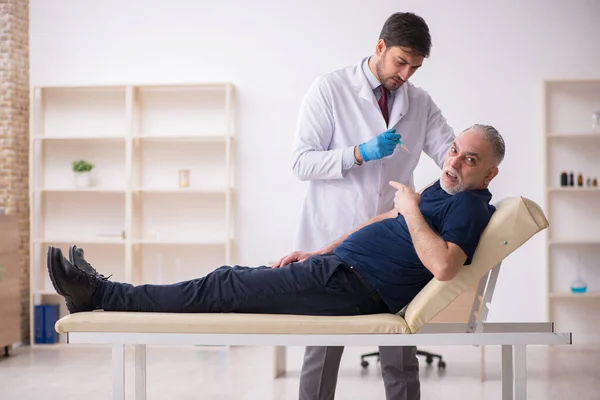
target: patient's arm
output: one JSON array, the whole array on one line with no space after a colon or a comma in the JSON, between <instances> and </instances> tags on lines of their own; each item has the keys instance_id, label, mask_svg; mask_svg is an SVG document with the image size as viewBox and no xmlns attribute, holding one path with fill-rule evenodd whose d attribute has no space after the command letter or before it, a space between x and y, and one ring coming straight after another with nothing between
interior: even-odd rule
<instances>
[{"instance_id":1,"label":"patient's arm","mask_svg":"<svg viewBox=\"0 0 600 400\"><path fill-rule=\"evenodd\" d=\"M437 280L442 281L451 280L458 272L461 267L465 263L467 256L461 248L452 242L447 242L431 229L429 225L424 218L417 206L414 211L403 214L409 229L410 234L417 254L420 259L427 269L429 269Z\"/></svg>"},{"instance_id":2,"label":"patient's arm","mask_svg":"<svg viewBox=\"0 0 600 400\"><path fill-rule=\"evenodd\" d=\"M330 253L345 240L348 236L366 226L384 219L391 218L397 218L398 212L395 208L391 208L393 209L385 213L380 214L369 220L359 225L326 246L319 250L316 254L325 254ZM419 193L421 193L430 186L437 181L433 181L428 185L423 188Z\"/></svg>"},{"instance_id":3,"label":"patient's arm","mask_svg":"<svg viewBox=\"0 0 600 400\"><path fill-rule=\"evenodd\" d=\"M397 189L394 201L396 210L403 215L406 221L415 250L419 258L426 268L431 271L435 278L440 281L451 280L456 274L461 266L465 263L467 256L461 248L455 244L446 241L433 231L423 216L419 208L420 194L413 191L410 187L394 182L389 183Z\"/></svg>"},{"instance_id":4,"label":"patient's arm","mask_svg":"<svg viewBox=\"0 0 600 400\"><path fill-rule=\"evenodd\" d=\"M329 244L318 250L311 252L304 252L296 251L282 258L271 266L273 268L277 268L282 267L292 262L303 261L314 255L332 253L335 249L338 246L350 235L366 226L384 219L397 217L398 212L394 207L393 209L385 213L380 214L369 220L357 226Z\"/></svg>"},{"instance_id":5,"label":"patient's arm","mask_svg":"<svg viewBox=\"0 0 600 400\"><path fill-rule=\"evenodd\" d=\"M394 207L390 211L380 214L369 220L357 226L340 237L322 248L311 252L304 252L296 251L288 255L283 257L271 266L273 268L277 268L282 267L292 262L303 261L313 255L332 253L335 249L338 246L349 236L353 233L373 223L389 218L397 218L398 212ZM436 182L434 181L423 188L419 193L420 193Z\"/></svg>"}]
</instances>

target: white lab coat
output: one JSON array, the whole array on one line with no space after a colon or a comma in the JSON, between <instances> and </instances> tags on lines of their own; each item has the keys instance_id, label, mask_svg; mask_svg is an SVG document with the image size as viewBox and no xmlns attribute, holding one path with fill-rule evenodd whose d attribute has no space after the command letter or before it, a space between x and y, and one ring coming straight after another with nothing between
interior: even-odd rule
<instances>
[{"instance_id":1,"label":"white lab coat","mask_svg":"<svg viewBox=\"0 0 600 400\"><path fill-rule=\"evenodd\" d=\"M392 209L395 189L388 184L392 180L414 187L413 173L423 150L441 169L444 158L455 135L438 108L426 92L407 81L396 91L387 127L372 89L363 72L361 62L356 65L344 68L317 78L303 99L297 122L293 154L293 171L300 180L309 181L302 206L299 230L295 248L302 251L315 250L331 242L361 223L379 214ZM391 156L357 165L343 173L342 166L342 153L346 149L367 141L394 126L410 151L410 155L398 146Z\"/></svg>"}]
</instances>

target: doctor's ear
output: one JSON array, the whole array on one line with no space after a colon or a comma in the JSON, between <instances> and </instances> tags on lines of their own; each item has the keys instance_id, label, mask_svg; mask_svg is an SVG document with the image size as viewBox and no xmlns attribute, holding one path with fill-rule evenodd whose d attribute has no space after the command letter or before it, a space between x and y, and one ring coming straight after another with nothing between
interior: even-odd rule
<instances>
[{"instance_id":1,"label":"doctor's ear","mask_svg":"<svg viewBox=\"0 0 600 400\"><path fill-rule=\"evenodd\" d=\"M375 52L377 56L381 56L382 55L386 48L385 42L383 39L379 39L376 46L376 50Z\"/></svg>"}]
</instances>

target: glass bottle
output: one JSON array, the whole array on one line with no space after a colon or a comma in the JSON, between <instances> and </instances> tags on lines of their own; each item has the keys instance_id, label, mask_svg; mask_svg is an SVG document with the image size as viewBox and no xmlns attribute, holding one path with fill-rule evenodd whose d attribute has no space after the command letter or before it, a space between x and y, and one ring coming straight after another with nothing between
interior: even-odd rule
<instances>
[{"instance_id":1,"label":"glass bottle","mask_svg":"<svg viewBox=\"0 0 600 400\"><path fill-rule=\"evenodd\" d=\"M179 170L179 187L181 188L185 188L190 187L190 170L188 169L183 169Z\"/></svg>"},{"instance_id":2,"label":"glass bottle","mask_svg":"<svg viewBox=\"0 0 600 400\"><path fill-rule=\"evenodd\" d=\"M583 185L583 177L581 173L579 173L577 179L577 186L582 187Z\"/></svg>"},{"instance_id":3,"label":"glass bottle","mask_svg":"<svg viewBox=\"0 0 600 400\"><path fill-rule=\"evenodd\" d=\"M592 113L592 132L595 133L600 133L600 110L598 110Z\"/></svg>"},{"instance_id":4,"label":"glass bottle","mask_svg":"<svg viewBox=\"0 0 600 400\"><path fill-rule=\"evenodd\" d=\"M577 294L584 294L587 290L587 284L584 279L584 266L581 262L581 257L579 254L578 258L577 271L577 277L571 284L571 292Z\"/></svg>"},{"instance_id":5,"label":"glass bottle","mask_svg":"<svg viewBox=\"0 0 600 400\"><path fill-rule=\"evenodd\" d=\"M565 170L561 172L560 181L560 185L563 186L568 186L568 176Z\"/></svg>"}]
</instances>

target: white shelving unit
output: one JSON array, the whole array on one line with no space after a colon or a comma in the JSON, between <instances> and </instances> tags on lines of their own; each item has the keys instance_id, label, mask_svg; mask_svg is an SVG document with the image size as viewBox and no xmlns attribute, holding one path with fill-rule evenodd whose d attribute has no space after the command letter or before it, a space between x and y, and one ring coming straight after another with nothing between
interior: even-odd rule
<instances>
[{"instance_id":1,"label":"white shelving unit","mask_svg":"<svg viewBox=\"0 0 600 400\"><path fill-rule=\"evenodd\" d=\"M556 331L565 330L572 331L578 343L600 343L600 186L587 187L587 178L600 180L600 133L592 130L592 113L600 109L600 80L552 80L544 82L544 126L546 210L550 224L547 234L547 296L548 320L556 322ZM570 287L580 274L587 285L586 293L573 293ZM561 171L574 174L574 186L561 186ZM584 186L578 186L578 176L581 172Z\"/></svg>"},{"instance_id":2,"label":"white shelving unit","mask_svg":"<svg viewBox=\"0 0 600 400\"><path fill-rule=\"evenodd\" d=\"M31 91L30 173L31 229L31 287L32 305L43 303L61 303L63 315L67 312L61 297L53 290L46 268L46 253L48 245L59 246L67 257L69 245L76 244L84 248L88 260L104 275L113 274L113 279L133 283L170 283L201 276L221 265L234 264L234 162L234 87L231 83L213 84L137 85L72 87L34 87ZM75 188L71 163L83 159L94 164L91 188ZM179 187L179 172L182 168L190 171L190 186ZM33 311L30 328L33 333Z\"/></svg>"}]
</instances>

